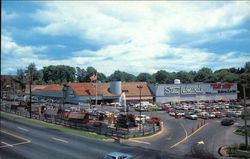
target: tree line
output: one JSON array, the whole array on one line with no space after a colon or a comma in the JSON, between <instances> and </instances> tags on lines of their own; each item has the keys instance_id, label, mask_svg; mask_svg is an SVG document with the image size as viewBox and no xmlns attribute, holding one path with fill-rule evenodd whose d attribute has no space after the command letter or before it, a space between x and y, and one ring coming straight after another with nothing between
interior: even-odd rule
<instances>
[{"instance_id":1,"label":"tree line","mask_svg":"<svg viewBox=\"0 0 250 159\"><path fill-rule=\"evenodd\" d=\"M109 76L97 71L94 67L90 66L86 68L74 67L63 65L52 65L44 67L38 70L34 62L29 64L26 69L17 69L17 75L12 80L19 84L22 89L24 89L26 84L32 80L32 84L61 84L71 82L90 82L90 77L93 75L97 75L97 80L101 82L119 81L128 82L144 82L151 83L166 84L173 83L174 79L180 79L181 83L187 83L202 82L206 83L219 82L233 82L237 83L240 88L242 83L249 83L250 79L250 62L246 62L244 66L240 68L229 68L221 69L214 71L210 68L204 67L197 71L190 71L168 72L165 70L160 70L153 74L147 73L139 73L137 76L123 71L117 70L115 71Z\"/></svg>"}]
</instances>

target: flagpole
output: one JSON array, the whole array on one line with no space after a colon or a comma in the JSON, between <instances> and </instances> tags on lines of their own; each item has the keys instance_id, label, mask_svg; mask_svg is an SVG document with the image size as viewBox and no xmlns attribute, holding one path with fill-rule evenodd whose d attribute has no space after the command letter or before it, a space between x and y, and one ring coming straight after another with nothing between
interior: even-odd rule
<instances>
[{"instance_id":1,"label":"flagpole","mask_svg":"<svg viewBox=\"0 0 250 159\"><path fill-rule=\"evenodd\" d=\"M96 73L96 103L95 104L97 108L97 71Z\"/></svg>"}]
</instances>

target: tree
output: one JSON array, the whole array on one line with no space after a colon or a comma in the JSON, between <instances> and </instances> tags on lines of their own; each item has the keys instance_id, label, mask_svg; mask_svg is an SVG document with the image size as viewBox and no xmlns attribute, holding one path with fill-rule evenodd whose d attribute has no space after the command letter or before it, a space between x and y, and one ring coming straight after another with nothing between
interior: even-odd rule
<instances>
[{"instance_id":1,"label":"tree","mask_svg":"<svg viewBox=\"0 0 250 159\"><path fill-rule=\"evenodd\" d=\"M175 76L175 78L180 79L181 83L193 83L193 79L192 74L191 76L188 72L182 71L178 72Z\"/></svg>"},{"instance_id":2,"label":"tree","mask_svg":"<svg viewBox=\"0 0 250 159\"><path fill-rule=\"evenodd\" d=\"M210 82L214 82L215 80L213 73L213 71L209 68L204 67L200 69L194 77L194 81L197 82L206 82L206 83Z\"/></svg>"},{"instance_id":3,"label":"tree","mask_svg":"<svg viewBox=\"0 0 250 159\"><path fill-rule=\"evenodd\" d=\"M94 67L90 66L88 68L87 66L86 72L87 70L85 81L88 82L90 81L90 77L93 75L96 75L97 73L97 71Z\"/></svg>"},{"instance_id":4,"label":"tree","mask_svg":"<svg viewBox=\"0 0 250 159\"><path fill-rule=\"evenodd\" d=\"M78 67L76 67L76 71L77 81L80 82L86 82L86 78L87 72L84 68L82 69Z\"/></svg>"},{"instance_id":5,"label":"tree","mask_svg":"<svg viewBox=\"0 0 250 159\"><path fill-rule=\"evenodd\" d=\"M239 76L235 73L229 72L229 70L227 69L223 69L215 71L215 73L214 73L217 80L217 81L224 82L237 82L239 78Z\"/></svg>"},{"instance_id":6,"label":"tree","mask_svg":"<svg viewBox=\"0 0 250 159\"><path fill-rule=\"evenodd\" d=\"M153 83L155 82L154 78L151 74L147 73L141 73L136 77L136 81L142 82Z\"/></svg>"},{"instance_id":7,"label":"tree","mask_svg":"<svg viewBox=\"0 0 250 159\"><path fill-rule=\"evenodd\" d=\"M108 77L108 81L121 81L130 82L135 81L136 77L134 75L124 72L122 72L118 70L115 71L115 72Z\"/></svg>"},{"instance_id":8,"label":"tree","mask_svg":"<svg viewBox=\"0 0 250 159\"><path fill-rule=\"evenodd\" d=\"M161 84L168 83L173 83L174 78L172 74L167 72L164 70L159 70L161 71L157 71L155 75L155 79L157 83Z\"/></svg>"},{"instance_id":9,"label":"tree","mask_svg":"<svg viewBox=\"0 0 250 159\"><path fill-rule=\"evenodd\" d=\"M100 73L98 71L97 76L97 80L103 82L107 82L107 77L104 75L106 74Z\"/></svg>"},{"instance_id":10,"label":"tree","mask_svg":"<svg viewBox=\"0 0 250 159\"><path fill-rule=\"evenodd\" d=\"M19 84L22 91L24 92L25 90L27 81L26 80L25 71L22 69L17 69L17 76L12 78L13 81L18 83Z\"/></svg>"},{"instance_id":11,"label":"tree","mask_svg":"<svg viewBox=\"0 0 250 159\"><path fill-rule=\"evenodd\" d=\"M40 79L41 78L41 74L37 69L35 63L30 63L25 71L26 75L29 76L32 81L35 81Z\"/></svg>"},{"instance_id":12,"label":"tree","mask_svg":"<svg viewBox=\"0 0 250 159\"><path fill-rule=\"evenodd\" d=\"M44 67L42 71L43 73L43 79L47 84L50 80L54 82L52 83L56 83L60 84L64 82L74 82L75 80L75 75L76 71L75 71L74 67L73 67L62 65L53 66L55 65L51 65L47 67Z\"/></svg>"},{"instance_id":13,"label":"tree","mask_svg":"<svg viewBox=\"0 0 250 159\"><path fill-rule=\"evenodd\" d=\"M244 68L246 73L250 73L250 61L248 62L246 62Z\"/></svg>"}]
</instances>

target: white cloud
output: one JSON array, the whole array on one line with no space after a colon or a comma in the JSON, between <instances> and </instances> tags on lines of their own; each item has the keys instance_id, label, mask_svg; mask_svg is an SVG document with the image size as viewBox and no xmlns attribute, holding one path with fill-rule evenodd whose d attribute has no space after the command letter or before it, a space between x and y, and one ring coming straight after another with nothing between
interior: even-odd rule
<instances>
[{"instance_id":1,"label":"white cloud","mask_svg":"<svg viewBox=\"0 0 250 159\"><path fill-rule=\"evenodd\" d=\"M186 43L181 45L181 47L192 47L203 44L208 43L215 43L226 40L231 40L235 37L234 36L241 34L250 34L250 30L249 32L247 29L230 29L225 31L211 32L205 33L199 36L200 38L198 39L196 38L190 42Z\"/></svg>"},{"instance_id":2,"label":"white cloud","mask_svg":"<svg viewBox=\"0 0 250 159\"><path fill-rule=\"evenodd\" d=\"M16 43L10 36L2 35L1 36L1 43L2 41L1 50L2 50L1 59L2 65L1 70L3 74L7 73L10 71L16 70L18 68L23 68L27 67L29 63L33 62L35 60L40 58L39 56L34 53L37 52L42 52L46 50L48 48L45 46L38 47L30 46L22 46Z\"/></svg>"},{"instance_id":3,"label":"white cloud","mask_svg":"<svg viewBox=\"0 0 250 159\"><path fill-rule=\"evenodd\" d=\"M81 50L71 53L73 57L63 60L50 60L45 56L42 58L34 53L37 51L45 51L45 47L22 46L18 44L8 36L2 36L2 41L6 42L2 46L3 54L7 56L7 54L16 55L12 62L5 62L4 70L15 68L22 66L26 66L31 62L35 62L39 69L44 66L61 64L84 67L93 66L103 73L109 74L118 69L129 72L148 72L152 73L160 69L165 69L169 71L190 70L196 70L204 66L219 67L222 63L231 66L241 66L244 62L249 61L249 55L241 53L236 53L242 55L237 57L235 53L231 52L222 55L202 49L191 48L192 46L211 41L227 40L238 34L250 32L243 29L239 30L235 28L243 23L249 18L250 2L168 2L163 1L153 2L121 2L123 1L85 2L75 1L73 2L58 1L54 2L43 2L46 4L31 17L43 24L40 26L34 26L32 30L42 34L57 36L67 35L102 47L98 50L94 51L90 50ZM171 42L175 37L178 32L188 35L196 35L194 40L186 44L179 47L171 46ZM54 46L61 48L68 48L71 46L58 45ZM104 60L108 58L112 58L112 60Z\"/></svg>"},{"instance_id":4,"label":"white cloud","mask_svg":"<svg viewBox=\"0 0 250 159\"><path fill-rule=\"evenodd\" d=\"M18 18L18 14L14 12L10 12L10 13L5 11L3 8L1 11L1 19L4 21L8 21L13 20L17 18Z\"/></svg>"},{"instance_id":5,"label":"white cloud","mask_svg":"<svg viewBox=\"0 0 250 159\"><path fill-rule=\"evenodd\" d=\"M206 2L195 2L191 3L175 2L113 2L56 2L52 3L50 2L46 4L44 10L39 10L33 17L44 23L45 27L37 27L33 30L46 34L59 35L63 34L68 35L74 35L81 38L93 40L97 42L107 44L120 43L124 41L131 40L135 43L143 44L165 42L170 41L170 33L174 31L180 31L190 33L204 32L208 30L223 28L230 28L242 23L245 18L249 18L249 13L250 7L249 3L245 2L216 3Z\"/></svg>"}]
</instances>

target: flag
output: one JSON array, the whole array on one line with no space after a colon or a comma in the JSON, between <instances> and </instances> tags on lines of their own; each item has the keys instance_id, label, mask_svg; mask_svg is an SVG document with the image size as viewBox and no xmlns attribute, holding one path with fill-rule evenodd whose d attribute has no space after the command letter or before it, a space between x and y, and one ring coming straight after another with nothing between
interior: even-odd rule
<instances>
[{"instance_id":1,"label":"flag","mask_svg":"<svg viewBox=\"0 0 250 159\"><path fill-rule=\"evenodd\" d=\"M91 82L97 80L97 79L96 75L92 75L90 78Z\"/></svg>"}]
</instances>

